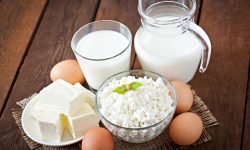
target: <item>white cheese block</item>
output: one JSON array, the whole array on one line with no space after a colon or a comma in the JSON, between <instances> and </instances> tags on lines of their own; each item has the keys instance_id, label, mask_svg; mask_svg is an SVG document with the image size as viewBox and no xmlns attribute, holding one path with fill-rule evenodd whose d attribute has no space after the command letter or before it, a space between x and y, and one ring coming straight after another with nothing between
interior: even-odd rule
<instances>
[{"instance_id":1,"label":"white cheese block","mask_svg":"<svg viewBox=\"0 0 250 150\"><path fill-rule=\"evenodd\" d=\"M80 111L82 105L85 103L83 99L85 97L83 92L78 90L70 84L62 80L57 80L51 84L41 91L39 94L41 98L40 99L37 103L37 105L36 109L39 110L43 111L44 109L49 110L57 111L57 113L62 114L66 114L70 116L74 116L78 111Z\"/></svg>"},{"instance_id":2,"label":"white cheese block","mask_svg":"<svg viewBox=\"0 0 250 150\"><path fill-rule=\"evenodd\" d=\"M81 90L84 94L84 99L91 107L95 109L95 104L96 106L95 99L95 94L81 85L80 83L75 83L74 86Z\"/></svg>"},{"instance_id":3,"label":"white cheese block","mask_svg":"<svg viewBox=\"0 0 250 150\"><path fill-rule=\"evenodd\" d=\"M38 100L39 101L40 100L40 96L38 93L36 96L32 98L32 102L33 100L34 102L32 106L30 111L30 115L35 119L39 117L39 113L40 113L38 109L36 109L37 105L36 106Z\"/></svg>"},{"instance_id":4,"label":"white cheese block","mask_svg":"<svg viewBox=\"0 0 250 150\"><path fill-rule=\"evenodd\" d=\"M99 119L95 112L95 94L84 88L80 83L78 84L72 85L62 80L57 80L42 90L41 90L39 94L32 99L35 101L31 109L31 116L36 119L40 134L42 139L48 141L60 142L63 132L66 128L69 130L73 138L79 137L83 135L88 129L99 126Z\"/></svg>"},{"instance_id":5,"label":"white cheese block","mask_svg":"<svg viewBox=\"0 0 250 150\"><path fill-rule=\"evenodd\" d=\"M38 125L41 137L44 139L42 140L49 141L60 142L63 132L64 128L61 122L60 116L56 115L53 114L55 113L43 113L43 115L46 115L46 119L45 117L42 119L37 119L38 123Z\"/></svg>"},{"instance_id":6,"label":"white cheese block","mask_svg":"<svg viewBox=\"0 0 250 150\"><path fill-rule=\"evenodd\" d=\"M74 139L75 138L81 136L88 130L91 128L100 126L99 125L99 119L96 114L92 107L88 104L86 102L82 107L81 111L79 111L77 116L69 118L68 117L69 125L69 129Z\"/></svg>"},{"instance_id":7,"label":"white cheese block","mask_svg":"<svg viewBox=\"0 0 250 150\"><path fill-rule=\"evenodd\" d=\"M37 103L40 99L40 95L36 95L33 99L35 101L36 101L30 111L31 111L31 116L36 119L40 135L43 140L47 141L60 142L63 132L64 128L62 122L61 124L61 120L60 115L59 115L54 111L47 110L45 111L41 111L36 109Z\"/></svg>"}]
</instances>

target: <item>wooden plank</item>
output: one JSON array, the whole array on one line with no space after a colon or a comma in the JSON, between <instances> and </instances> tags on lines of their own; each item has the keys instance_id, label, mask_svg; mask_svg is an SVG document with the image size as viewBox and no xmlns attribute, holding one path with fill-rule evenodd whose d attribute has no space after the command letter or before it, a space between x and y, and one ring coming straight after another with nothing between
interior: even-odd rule
<instances>
[{"instance_id":1,"label":"wooden plank","mask_svg":"<svg viewBox=\"0 0 250 150\"><path fill-rule=\"evenodd\" d=\"M133 38L135 34L141 23L140 20L137 9L137 1L135 0L101 0L100 3L98 11L95 20L115 20L124 24L129 28L133 36ZM135 57L135 52L133 47L132 45L131 60L131 69L133 64Z\"/></svg>"},{"instance_id":2,"label":"wooden plank","mask_svg":"<svg viewBox=\"0 0 250 150\"><path fill-rule=\"evenodd\" d=\"M199 22L201 9L202 9L202 1L204 0L196 0L196 11L194 15L194 20L197 24Z\"/></svg>"},{"instance_id":3,"label":"wooden plank","mask_svg":"<svg viewBox=\"0 0 250 150\"><path fill-rule=\"evenodd\" d=\"M43 18L42 19L29 51L23 64L7 103L6 107L0 120L0 136L0 142L1 148L6 149L28 149L28 148L24 141L16 124L15 124L11 114L11 108L16 108L16 102L20 100L25 97L27 97L36 92L40 91L43 87L48 85L51 81L49 75L49 73L54 64L64 59L70 58L74 58L73 53L70 46L70 42L73 35L76 30L85 24L93 20L98 2L97 0L83 0L79 1L63 0L50 0L47 7Z\"/></svg>"},{"instance_id":4,"label":"wooden plank","mask_svg":"<svg viewBox=\"0 0 250 150\"><path fill-rule=\"evenodd\" d=\"M203 0L196 0L196 6L195 19L194 17L195 22L198 22L199 20L199 15L200 11L199 13L201 6L202 3L200 2ZM133 69L141 69L142 68L136 55L134 62L133 63Z\"/></svg>"},{"instance_id":5,"label":"wooden plank","mask_svg":"<svg viewBox=\"0 0 250 150\"><path fill-rule=\"evenodd\" d=\"M24 57L25 57L25 53L27 49L32 38L32 35L35 31L41 16L46 4L46 0L21 0L23 1L17 0L2 0L0 4L0 65L0 71L1 69L0 78L0 116L9 92L12 87L15 76Z\"/></svg>"},{"instance_id":6,"label":"wooden plank","mask_svg":"<svg viewBox=\"0 0 250 150\"><path fill-rule=\"evenodd\" d=\"M229 0L223 0L219 1L213 0L203 1L202 11L200 18L200 25L207 33L210 37L212 44L212 57L207 71L203 74L197 73L191 83L192 87L194 88L214 114L220 123L220 125L209 130L211 134L212 138L211 142L202 146L202 149L225 149L236 150L241 149L244 113L248 75L249 64L250 36L250 19L249 17L250 11L248 7L250 5L250 1L246 0L239 1Z\"/></svg>"},{"instance_id":7,"label":"wooden plank","mask_svg":"<svg viewBox=\"0 0 250 150\"><path fill-rule=\"evenodd\" d=\"M243 144L242 146L243 150L249 150L250 146L250 133L249 135L250 131L250 71L249 69L248 80L248 86L247 90L248 89L247 93L246 106L245 120L243 137ZM249 64L250 66L250 62L249 60Z\"/></svg>"}]
</instances>

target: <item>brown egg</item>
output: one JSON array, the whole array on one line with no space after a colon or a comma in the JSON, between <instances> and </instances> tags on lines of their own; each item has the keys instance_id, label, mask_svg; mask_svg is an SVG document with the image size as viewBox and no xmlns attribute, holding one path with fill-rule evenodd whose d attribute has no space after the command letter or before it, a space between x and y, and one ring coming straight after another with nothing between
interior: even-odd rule
<instances>
[{"instance_id":1,"label":"brown egg","mask_svg":"<svg viewBox=\"0 0 250 150\"><path fill-rule=\"evenodd\" d=\"M198 140L202 133L203 127L202 121L199 116L195 114L190 112L186 112L179 115L174 119L172 121L170 124L169 129L169 135L173 141L175 143L182 146L186 146L194 143Z\"/></svg>"},{"instance_id":2,"label":"brown egg","mask_svg":"<svg viewBox=\"0 0 250 150\"><path fill-rule=\"evenodd\" d=\"M114 148L114 142L111 133L106 129L99 127L95 128L93 128L88 131L87 132L84 136L82 143L82 150L113 150Z\"/></svg>"},{"instance_id":3,"label":"brown egg","mask_svg":"<svg viewBox=\"0 0 250 150\"><path fill-rule=\"evenodd\" d=\"M62 79L72 84L74 84L78 82L83 83L85 79L84 78L83 74L77 61L75 60L65 60L56 64L52 69L50 73L51 80L54 81L58 79Z\"/></svg>"},{"instance_id":4,"label":"brown egg","mask_svg":"<svg viewBox=\"0 0 250 150\"><path fill-rule=\"evenodd\" d=\"M190 87L186 84L180 81L173 81L170 83L172 83L176 90L177 96L177 100L178 98L177 102L176 113L179 114L185 112L186 112L191 108L193 101L193 95Z\"/></svg>"}]
</instances>

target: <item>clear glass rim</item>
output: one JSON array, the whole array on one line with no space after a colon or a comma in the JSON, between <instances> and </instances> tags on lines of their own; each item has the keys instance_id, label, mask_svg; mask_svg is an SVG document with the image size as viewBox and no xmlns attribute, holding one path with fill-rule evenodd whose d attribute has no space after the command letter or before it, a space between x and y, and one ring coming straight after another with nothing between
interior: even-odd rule
<instances>
[{"instance_id":1,"label":"clear glass rim","mask_svg":"<svg viewBox=\"0 0 250 150\"><path fill-rule=\"evenodd\" d=\"M151 71L141 70L131 70L127 71L124 71L111 76L102 83L100 87L97 91L96 96L96 108L98 115L111 125L121 129L130 130L142 130L151 128L158 125L162 123L167 119L174 115L177 104L177 98L176 91L174 87L170 81L168 80L163 76L157 73ZM111 122L107 119L103 115L99 110L98 105L98 95L100 91L100 90L104 85L107 81L116 76L119 75L127 73L131 73L132 72L137 72L150 73L158 76L168 83L170 85L171 89L169 89L173 91L173 97L174 95L173 101L174 107L173 111L172 111L165 117L160 121L156 123L146 127L134 128L123 127L115 124Z\"/></svg>"},{"instance_id":2,"label":"clear glass rim","mask_svg":"<svg viewBox=\"0 0 250 150\"><path fill-rule=\"evenodd\" d=\"M71 41L71 47L74 53L85 59L93 61L102 61L111 59L116 57L120 55L126 51L130 46L132 42L132 36L131 32L127 26L117 21L111 20L97 20L99 21L95 21L88 23L85 25L79 28L74 34ZM118 24L123 28L128 31L129 35L128 34L129 38L126 37L127 40L128 38L128 43L126 47L122 51L118 53L113 56L112 56L105 58L98 59L96 58L92 58L86 57L78 53L75 49L73 45L74 45L74 41L73 41L76 35L82 30L93 24L99 23L103 23L104 22L109 22L113 23Z\"/></svg>"},{"instance_id":3,"label":"clear glass rim","mask_svg":"<svg viewBox=\"0 0 250 150\"><path fill-rule=\"evenodd\" d=\"M143 20L144 19L145 19L155 24L162 25L174 24L175 23L182 22L189 19L193 17L196 9L196 0L190 0L192 3L192 7L188 13L188 14L179 18L165 21L161 21L149 16L143 11L142 6L142 1L144 0L138 0L138 8L137 8L139 13ZM154 3L155 4L163 2L168 2L180 4L181 3L179 3L175 1L163 1Z\"/></svg>"}]
</instances>

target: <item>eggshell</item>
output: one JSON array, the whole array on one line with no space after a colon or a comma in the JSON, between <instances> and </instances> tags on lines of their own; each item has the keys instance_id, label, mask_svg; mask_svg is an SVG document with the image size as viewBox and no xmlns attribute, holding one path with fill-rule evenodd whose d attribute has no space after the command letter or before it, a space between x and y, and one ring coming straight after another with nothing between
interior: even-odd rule
<instances>
[{"instance_id":1,"label":"eggshell","mask_svg":"<svg viewBox=\"0 0 250 150\"><path fill-rule=\"evenodd\" d=\"M82 143L82 150L114 150L114 142L111 133L106 129L99 127L95 128L93 128L88 131L87 132L84 136Z\"/></svg>"},{"instance_id":2,"label":"eggshell","mask_svg":"<svg viewBox=\"0 0 250 150\"><path fill-rule=\"evenodd\" d=\"M65 60L56 64L52 69L50 73L50 76L52 81L56 81L58 79L62 79L72 84L74 84L78 82L83 83L85 79L84 78L83 74L77 61L75 60Z\"/></svg>"},{"instance_id":3,"label":"eggshell","mask_svg":"<svg viewBox=\"0 0 250 150\"><path fill-rule=\"evenodd\" d=\"M185 112L186 112L191 108L193 101L193 96L191 88L186 84L180 81L173 81L171 82L174 87L175 87L177 95L177 102L176 113L179 114Z\"/></svg>"},{"instance_id":4,"label":"eggshell","mask_svg":"<svg viewBox=\"0 0 250 150\"><path fill-rule=\"evenodd\" d=\"M169 129L169 135L173 141L175 143L179 145L184 146L190 145L194 143L198 140L202 133L203 127L202 121L199 116L195 114L190 112L186 112L179 115L174 119L172 121L170 124Z\"/></svg>"}]
</instances>

